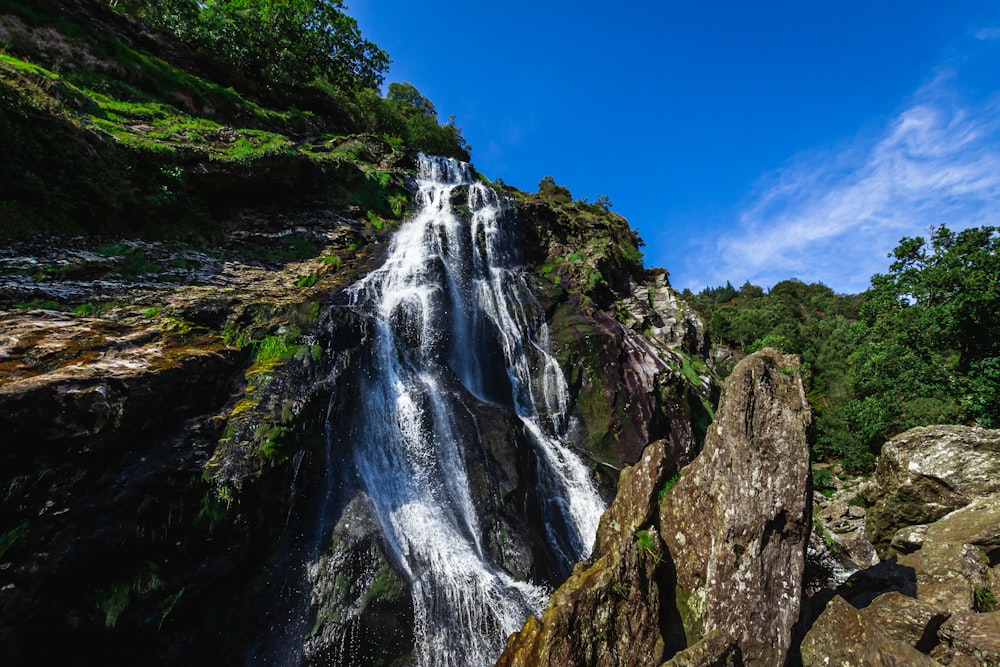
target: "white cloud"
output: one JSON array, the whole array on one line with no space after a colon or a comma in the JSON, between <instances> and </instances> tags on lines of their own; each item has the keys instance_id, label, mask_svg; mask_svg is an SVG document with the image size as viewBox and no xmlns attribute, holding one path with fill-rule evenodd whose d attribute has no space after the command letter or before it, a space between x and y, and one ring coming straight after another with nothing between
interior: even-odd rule
<instances>
[{"instance_id":1,"label":"white cloud","mask_svg":"<svg viewBox=\"0 0 1000 667\"><path fill-rule=\"evenodd\" d=\"M984 27L976 32L974 36L978 40L989 40L1000 39L1000 28L994 27Z\"/></svg>"},{"instance_id":2,"label":"white cloud","mask_svg":"<svg viewBox=\"0 0 1000 667\"><path fill-rule=\"evenodd\" d=\"M997 223L1000 200L1000 108L996 99L977 105L962 105L952 92L951 78L945 72L919 91L908 106L872 139L859 138L849 147L820 154L801 155L764 181L738 215L739 224L733 233L719 241L708 284L720 284L729 279L747 280L765 286L790 277L823 282L841 293L866 290L870 275L887 270L887 255L903 236L926 235L930 226L946 223L954 229Z\"/></svg>"}]
</instances>

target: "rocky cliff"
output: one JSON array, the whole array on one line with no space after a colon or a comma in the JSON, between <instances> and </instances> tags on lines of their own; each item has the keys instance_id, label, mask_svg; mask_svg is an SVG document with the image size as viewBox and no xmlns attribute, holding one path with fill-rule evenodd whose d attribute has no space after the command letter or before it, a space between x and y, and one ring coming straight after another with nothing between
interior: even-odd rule
<instances>
[{"instance_id":1,"label":"rocky cliff","mask_svg":"<svg viewBox=\"0 0 1000 667\"><path fill-rule=\"evenodd\" d=\"M354 471L350 419L364 399L358 385L372 348L374 322L343 291L382 263L391 234L414 208L415 155L405 147L368 134L346 134L337 114L268 109L211 79L211 67L178 44L108 12L101 3L52 1L30 8L14 1L0 6L0 74L4 152L0 222L7 237L0 249L0 471L0 660L3 664L237 662L299 653L306 664L386 664L410 658L415 644L412 591ZM663 443L658 465L671 472L692 459L702 445L715 398L700 321L673 293L663 272L643 269L638 238L623 217L555 192L528 194L498 185L511 235L523 250L520 269L536 298L531 316L547 324L547 344L567 379L572 440L610 500L620 468L637 460L650 439ZM486 558L504 575L556 586L566 576L539 521L538 462L524 445L527 436L514 411L462 396L468 412L456 429L481 436L465 455ZM466 225L470 211L455 203Z\"/></svg>"},{"instance_id":2,"label":"rocky cliff","mask_svg":"<svg viewBox=\"0 0 1000 667\"><path fill-rule=\"evenodd\" d=\"M672 664L727 664L735 659L751 665L785 664L792 648L793 629L799 617L806 544L810 530L809 453L806 435L811 421L795 359L767 349L740 361L723 387L717 418L709 430L702 453L678 473L663 441L650 443L639 463L622 473L617 498L603 518L598 536L598 556L578 566L572 577L556 592L541 619L530 618L521 632L511 637L498 665L658 665L672 658Z\"/></svg>"}]
</instances>

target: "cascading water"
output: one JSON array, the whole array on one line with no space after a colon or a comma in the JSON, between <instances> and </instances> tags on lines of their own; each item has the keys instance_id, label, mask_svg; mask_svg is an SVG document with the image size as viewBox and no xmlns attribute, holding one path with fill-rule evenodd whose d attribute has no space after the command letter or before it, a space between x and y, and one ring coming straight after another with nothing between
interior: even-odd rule
<instances>
[{"instance_id":1,"label":"cascading water","mask_svg":"<svg viewBox=\"0 0 1000 667\"><path fill-rule=\"evenodd\" d=\"M418 213L395 233L385 264L350 289L353 305L372 312L375 332L371 369L361 380L355 463L397 564L410 582L419 666L488 665L496 659L508 634L520 628L528 615L540 612L546 601L545 588L517 580L489 561L469 483L459 394L465 392L484 402L514 410L535 452L544 526L553 552L566 566L589 554L603 506L584 464L563 443L568 440L567 387L560 368L546 350L547 330L536 314L524 269L516 265L512 235L501 226L503 203L492 189L473 178L470 166L455 160L420 156ZM467 186L466 206L472 221L462 221L453 209L452 199L458 186Z\"/></svg>"}]
</instances>

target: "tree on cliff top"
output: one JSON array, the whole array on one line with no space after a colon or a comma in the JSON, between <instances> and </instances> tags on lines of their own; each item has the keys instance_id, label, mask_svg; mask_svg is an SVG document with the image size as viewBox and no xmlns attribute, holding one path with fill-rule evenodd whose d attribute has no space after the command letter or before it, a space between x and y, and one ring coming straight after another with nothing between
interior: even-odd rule
<instances>
[{"instance_id":1,"label":"tree on cliff top","mask_svg":"<svg viewBox=\"0 0 1000 667\"><path fill-rule=\"evenodd\" d=\"M988 428L1000 425L1000 228L987 226L956 232L943 225L932 229L929 241L922 237L904 238L890 256L895 259L887 274L874 275L871 288L865 293L855 336L857 346L849 359L857 398L847 406L846 415L862 443L873 452L889 437L910 427L938 423L977 423Z\"/></svg>"},{"instance_id":2,"label":"tree on cliff top","mask_svg":"<svg viewBox=\"0 0 1000 667\"><path fill-rule=\"evenodd\" d=\"M343 12L346 8L342 0L166 0L156 2L149 0L111 0L111 5L119 11L136 17L154 27L171 33L183 41L211 50L244 75L269 87L306 84L320 79L345 90L379 87L390 62L387 54L362 36L355 20Z\"/></svg>"}]
</instances>

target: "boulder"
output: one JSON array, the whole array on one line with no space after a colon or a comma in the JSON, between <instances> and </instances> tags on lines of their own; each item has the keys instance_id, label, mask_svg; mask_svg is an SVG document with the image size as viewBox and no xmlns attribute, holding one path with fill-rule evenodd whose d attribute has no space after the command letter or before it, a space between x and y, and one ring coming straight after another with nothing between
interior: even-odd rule
<instances>
[{"instance_id":1,"label":"boulder","mask_svg":"<svg viewBox=\"0 0 1000 667\"><path fill-rule=\"evenodd\" d=\"M930 426L914 428L895 437L885 444L874 477L876 484L869 496L876 503L868 512L868 535L883 557L889 553L892 540L900 530L909 526L928 524L969 503L975 498L1000 493L1000 431L961 426ZM897 541L905 549L908 541L901 536Z\"/></svg>"},{"instance_id":2,"label":"boulder","mask_svg":"<svg viewBox=\"0 0 1000 667\"><path fill-rule=\"evenodd\" d=\"M931 605L909 596L894 591L883 594L861 611L862 616L882 628L892 638L905 643L924 653L928 653L938 642L937 632L944 621L948 619L948 612L943 612Z\"/></svg>"},{"instance_id":3,"label":"boulder","mask_svg":"<svg viewBox=\"0 0 1000 667\"><path fill-rule=\"evenodd\" d=\"M1000 495L977 500L968 506L953 512L927 527L922 548L915 552L899 558L900 564L914 568L916 575L918 596L920 600L948 612L971 611L977 607L977 591L990 591L990 555L1000 550Z\"/></svg>"},{"instance_id":4,"label":"boulder","mask_svg":"<svg viewBox=\"0 0 1000 667\"><path fill-rule=\"evenodd\" d=\"M808 632L801 644L801 654L804 667L839 665L864 665L868 667L910 667L931 666L940 664L907 643L894 638L877 623L866 617L840 596L835 596Z\"/></svg>"},{"instance_id":5,"label":"boulder","mask_svg":"<svg viewBox=\"0 0 1000 667\"><path fill-rule=\"evenodd\" d=\"M954 614L939 628L938 635L956 655L970 658L976 665L1000 665L1000 612L979 613L965 611Z\"/></svg>"},{"instance_id":6,"label":"boulder","mask_svg":"<svg viewBox=\"0 0 1000 667\"><path fill-rule=\"evenodd\" d=\"M601 517L596 540L597 551L601 554L610 554L629 536L633 535L638 528L644 525L648 525L656 514L658 495L664 485L664 481L675 467L667 453L667 443L661 439L647 446L636 465L627 467L620 472L618 490L613 503Z\"/></svg>"},{"instance_id":7,"label":"boulder","mask_svg":"<svg viewBox=\"0 0 1000 667\"><path fill-rule=\"evenodd\" d=\"M810 456L806 436L812 417L797 370L798 359L767 348L740 361L724 385L716 422L710 427L702 454L681 472L680 479L660 504L660 530L676 571L677 604L689 646L716 629L736 639L746 665L783 665L792 643L792 628L798 620L807 542L811 528Z\"/></svg>"},{"instance_id":8,"label":"boulder","mask_svg":"<svg viewBox=\"0 0 1000 667\"><path fill-rule=\"evenodd\" d=\"M925 526L921 542L912 553L892 558L857 574L838 589L838 593L819 616L802 643L803 664L926 664L909 649L953 666L1000 664L998 615L996 599L993 592L995 577L990 567L1000 550L1000 495L979 499Z\"/></svg>"}]
</instances>

